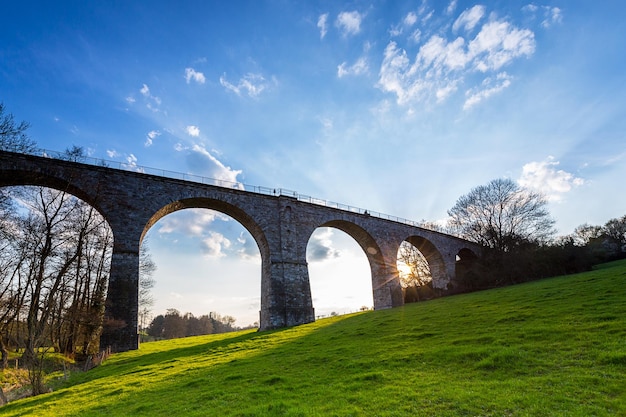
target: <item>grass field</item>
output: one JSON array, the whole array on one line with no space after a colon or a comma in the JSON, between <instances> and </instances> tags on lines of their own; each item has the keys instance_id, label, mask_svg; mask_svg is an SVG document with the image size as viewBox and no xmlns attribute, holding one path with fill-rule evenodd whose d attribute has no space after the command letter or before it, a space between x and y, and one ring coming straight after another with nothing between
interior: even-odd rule
<instances>
[{"instance_id":1,"label":"grass field","mask_svg":"<svg viewBox=\"0 0 626 417\"><path fill-rule=\"evenodd\" d=\"M17 401L0 409L0 415L14 416L402 416L626 416L626 260L604 265L589 273L549 279L511 287L439 299L395 309L330 318L311 324L273 332L250 331L142 344L140 350L114 355L103 365L87 373L76 374L49 394Z\"/></svg>"}]
</instances>

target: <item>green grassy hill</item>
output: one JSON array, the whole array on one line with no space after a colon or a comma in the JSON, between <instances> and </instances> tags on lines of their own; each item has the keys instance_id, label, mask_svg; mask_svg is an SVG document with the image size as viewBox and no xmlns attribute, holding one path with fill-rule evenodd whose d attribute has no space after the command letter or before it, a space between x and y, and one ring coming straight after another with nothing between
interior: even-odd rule
<instances>
[{"instance_id":1,"label":"green grassy hill","mask_svg":"<svg viewBox=\"0 0 626 417\"><path fill-rule=\"evenodd\" d=\"M626 261L605 264L592 272L415 304L402 308L357 314L321 320L315 323L273 332L241 332L142 344L140 350L112 356L104 365L89 372L72 376L69 381L48 395L16 401L0 409L0 414L8 416L353 416L626 416Z\"/></svg>"}]
</instances>

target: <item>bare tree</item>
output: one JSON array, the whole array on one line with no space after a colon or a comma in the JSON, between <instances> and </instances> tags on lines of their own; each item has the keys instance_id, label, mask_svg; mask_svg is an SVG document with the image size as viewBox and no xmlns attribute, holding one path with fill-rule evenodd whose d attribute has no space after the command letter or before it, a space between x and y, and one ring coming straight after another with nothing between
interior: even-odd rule
<instances>
[{"instance_id":1,"label":"bare tree","mask_svg":"<svg viewBox=\"0 0 626 417\"><path fill-rule=\"evenodd\" d=\"M540 194L521 187L511 179L496 179L485 185L474 188L466 195L459 198L453 208L448 211L450 229L460 236L467 239L502 252L508 252L518 245L525 243L547 243L554 233L554 220L550 217L547 207L547 200Z\"/></svg>"},{"instance_id":2,"label":"bare tree","mask_svg":"<svg viewBox=\"0 0 626 417\"><path fill-rule=\"evenodd\" d=\"M157 267L151 257L150 253L148 240L144 239L141 246L139 264L139 292L138 296L139 320L140 328L143 330L147 328L147 321L149 320L154 304L154 299L151 291L155 285L155 281L153 277Z\"/></svg>"},{"instance_id":3,"label":"bare tree","mask_svg":"<svg viewBox=\"0 0 626 417\"><path fill-rule=\"evenodd\" d=\"M23 357L28 367L34 394L43 392L42 375L42 358L40 352L53 348L72 356L78 347L82 347L82 352L88 354L97 351L103 317L113 240L111 231L103 217L92 207L75 197L61 191L38 187L16 187L12 194L19 203L20 209L15 211L0 241L3 250L0 259L0 328L2 338L1 348L8 341L12 323L19 322L19 314L23 317L24 352Z\"/></svg>"},{"instance_id":4,"label":"bare tree","mask_svg":"<svg viewBox=\"0 0 626 417\"><path fill-rule=\"evenodd\" d=\"M407 241L404 241L400 246L398 253L398 261L405 266L400 276L401 280L401 285L405 288L412 286L420 287L432 281L432 277L428 263L423 254L413 245Z\"/></svg>"},{"instance_id":5,"label":"bare tree","mask_svg":"<svg viewBox=\"0 0 626 417\"><path fill-rule=\"evenodd\" d=\"M590 241L600 238L604 233L604 229L600 226L594 226L587 224L582 224L574 229L572 236L573 242L576 246L584 247L589 245Z\"/></svg>"},{"instance_id":6,"label":"bare tree","mask_svg":"<svg viewBox=\"0 0 626 417\"><path fill-rule=\"evenodd\" d=\"M25 153L31 153L36 150L36 143L24 132L29 128L30 124L24 121L17 123L14 118L13 114L7 113L4 104L0 102L0 150L4 150Z\"/></svg>"},{"instance_id":7,"label":"bare tree","mask_svg":"<svg viewBox=\"0 0 626 417\"><path fill-rule=\"evenodd\" d=\"M622 253L626 252L626 214L620 218L611 219L605 224L604 228L606 235L614 241L619 247L619 252Z\"/></svg>"}]
</instances>

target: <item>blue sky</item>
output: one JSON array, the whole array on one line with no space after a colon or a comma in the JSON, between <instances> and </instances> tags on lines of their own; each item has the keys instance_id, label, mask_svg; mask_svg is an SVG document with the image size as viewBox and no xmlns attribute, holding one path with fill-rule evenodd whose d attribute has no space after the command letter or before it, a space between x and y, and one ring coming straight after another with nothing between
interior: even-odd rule
<instances>
[{"instance_id":1,"label":"blue sky","mask_svg":"<svg viewBox=\"0 0 626 417\"><path fill-rule=\"evenodd\" d=\"M0 98L17 119L31 122L30 134L42 148L61 151L73 145L82 146L94 157L251 184L295 190L303 194L414 220L442 221L459 196L495 178L508 177L546 194L560 234L566 234L582 223L599 224L626 214L626 195L621 184L626 176L626 50L625 7L620 1L367 1L251 1L241 2L167 1L51 2L25 0L4 5L0 20ZM170 307L200 315L212 310L237 317L239 326L257 321L260 284L259 252L243 228L222 214L186 211L163 218L148 233L157 267L156 314ZM309 243L314 306L319 314L354 310L372 303L368 268L358 246L338 230L319 229ZM331 285L345 290L330 292Z\"/></svg>"}]
</instances>

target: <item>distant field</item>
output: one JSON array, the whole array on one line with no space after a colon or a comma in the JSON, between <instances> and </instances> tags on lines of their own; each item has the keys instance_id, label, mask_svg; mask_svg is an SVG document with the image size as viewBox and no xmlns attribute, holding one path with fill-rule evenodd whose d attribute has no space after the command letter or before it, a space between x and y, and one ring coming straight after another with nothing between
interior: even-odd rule
<instances>
[{"instance_id":1,"label":"distant field","mask_svg":"<svg viewBox=\"0 0 626 417\"><path fill-rule=\"evenodd\" d=\"M51 394L17 401L0 409L0 415L14 416L415 416L626 416L626 260L602 265L593 272L544 280L516 286L424 302L402 308L330 318L311 324L273 332L242 332L142 344L140 350L112 356L104 365L84 374L76 374Z\"/></svg>"}]
</instances>

